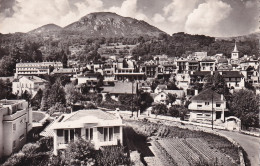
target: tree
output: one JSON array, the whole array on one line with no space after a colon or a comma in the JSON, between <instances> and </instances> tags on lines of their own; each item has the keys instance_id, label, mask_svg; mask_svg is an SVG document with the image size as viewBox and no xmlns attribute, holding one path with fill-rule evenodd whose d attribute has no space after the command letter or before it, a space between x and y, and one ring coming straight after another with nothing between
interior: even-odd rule
<instances>
[{"instance_id":1,"label":"tree","mask_svg":"<svg viewBox=\"0 0 260 166\"><path fill-rule=\"evenodd\" d=\"M31 105L36 109L39 109L41 107L41 103L43 96L43 91L40 89L39 89L36 94L32 99L31 101Z\"/></svg>"},{"instance_id":2,"label":"tree","mask_svg":"<svg viewBox=\"0 0 260 166\"><path fill-rule=\"evenodd\" d=\"M176 101L177 94L176 96L176 94L172 94L168 93L167 96L167 104L171 103L171 104Z\"/></svg>"},{"instance_id":3,"label":"tree","mask_svg":"<svg viewBox=\"0 0 260 166\"><path fill-rule=\"evenodd\" d=\"M156 104L154 107L153 105L152 112L153 113L157 115L161 114L165 115L167 112L167 106L164 104Z\"/></svg>"},{"instance_id":4,"label":"tree","mask_svg":"<svg viewBox=\"0 0 260 166\"><path fill-rule=\"evenodd\" d=\"M60 54L61 54L63 66L64 68L68 68L67 67L68 58L67 55L64 51L63 49Z\"/></svg>"},{"instance_id":5,"label":"tree","mask_svg":"<svg viewBox=\"0 0 260 166\"><path fill-rule=\"evenodd\" d=\"M66 96L65 94L66 102L69 106L70 105L74 104L75 103L80 100L81 96L81 94L77 91L75 86L71 83L66 85L65 86L64 90L65 89Z\"/></svg>"},{"instance_id":6,"label":"tree","mask_svg":"<svg viewBox=\"0 0 260 166\"><path fill-rule=\"evenodd\" d=\"M260 99L259 95L255 95L253 92L253 91L243 89L233 93L230 104L230 112L235 116L241 119L241 122L243 126L248 127L259 127L259 103Z\"/></svg>"},{"instance_id":7,"label":"tree","mask_svg":"<svg viewBox=\"0 0 260 166\"><path fill-rule=\"evenodd\" d=\"M67 165L89 165L87 166L95 165L95 152L94 145L84 139L80 138L76 138L78 139L73 142L70 142L68 146L65 151L65 161Z\"/></svg>"},{"instance_id":8,"label":"tree","mask_svg":"<svg viewBox=\"0 0 260 166\"><path fill-rule=\"evenodd\" d=\"M15 59L10 56L4 56L0 61L0 76L12 76L14 72L16 61L15 63Z\"/></svg>"},{"instance_id":9,"label":"tree","mask_svg":"<svg viewBox=\"0 0 260 166\"><path fill-rule=\"evenodd\" d=\"M60 103L55 103L55 105L50 108L49 109L48 113L50 114L48 115L51 115L55 113L55 112L62 113L66 113L69 111L65 108L67 107L64 107L64 105Z\"/></svg>"},{"instance_id":10,"label":"tree","mask_svg":"<svg viewBox=\"0 0 260 166\"><path fill-rule=\"evenodd\" d=\"M213 90L220 94L229 94L229 90L224 79L222 75L218 73L213 74L215 75L208 75L205 77L206 81L207 82L203 85L203 89L211 88Z\"/></svg>"},{"instance_id":11,"label":"tree","mask_svg":"<svg viewBox=\"0 0 260 166\"><path fill-rule=\"evenodd\" d=\"M65 95L66 95L63 87L60 81L58 79L51 87L50 92L49 90L48 102L49 102L51 106L53 106L57 103L66 104L66 102Z\"/></svg>"}]
</instances>

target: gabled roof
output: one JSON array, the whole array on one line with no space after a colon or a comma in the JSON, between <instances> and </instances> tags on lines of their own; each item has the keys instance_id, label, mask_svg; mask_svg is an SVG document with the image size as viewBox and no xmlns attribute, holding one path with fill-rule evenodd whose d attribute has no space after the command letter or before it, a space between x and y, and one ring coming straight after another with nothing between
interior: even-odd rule
<instances>
[{"instance_id":1,"label":"gabled roof","mask_svg":"<svg viewBox=\"0 0 260 166\"><path fill-rule=\"evenodd\" d=\"M217 93L211 89L209 89L211 88L207 89L201 92L197 95L192 97L191 100L196 100L207 101L211 101L212 99L212 95L213 97L213 101L224 101L222 100L221 99L221 95Z\"/></svg>"},{"instance_id":2,"label":"gabled roof","mask_svg":"<svg viewBox=\"0 0 260 166\"><path fill-rule=\"evenodd\" d=\"M238 71L223 71L222 74L223 77L226 78L243 78L244 77L243 74L242 74Z\"/></svg>"},{"instance_id":3,"label":"gabled roof","mask_svg":"<svg viewBox=\"0 0 260 166\"><path fill-rule=\"evenodd\" d=\"M20 78L25 78L35 83L47 83L48 81L39 77L35 76L23 76Z\"/></svg>"},{"instance_id":4,"label":"gabled roof","mask_svg":"<svg viewBox=\"0 0 260 166\"><path fill-rule=\"evenodd\" d=\"M214 60L209 57L206 57L202 59L201 62L215 62L215 60Z\"/></svg>"},{"instance_id":5,"label":"gabled roof","mask_svg":"<svg viewBox=\"0 0 260 166\"><path fill-rule=\"evenodd\" d=\"M113 94L136 94L136 90L137 84L135 83L132 84L131 82L115 82L115 86L111 87L102 87L104 88L102 92Z\"/></svg>"},{"instance_id":6,"label":"gabled roof","mask_svg":"<svg viewBox=\"0 0 260 166\"><path fill-rule=\"evenodd\" d=\"M185 94L183 90L164 90L163 92L167 93L168 94L176 94L177 96L177 98L182 98Z\"/></svg>"},{"instance_id":7,"label":"gabled roof","mask_svg":"<svg viewBox=\"0 0 260 166\"><path fill-rule=\"evenodd\" d=\"M196 71L194 72L192 72L194 73L189 75L193 76L204 76L209 75L212 73L209 71Z\"/></svg>"}]
</instances>

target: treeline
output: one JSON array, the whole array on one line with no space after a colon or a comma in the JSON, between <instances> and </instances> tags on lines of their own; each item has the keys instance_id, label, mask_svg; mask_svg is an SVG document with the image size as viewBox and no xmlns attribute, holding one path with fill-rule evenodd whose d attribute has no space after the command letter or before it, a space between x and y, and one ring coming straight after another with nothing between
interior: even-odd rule
<instances>
[{"instance_id":1,"label":"treeline","mask_svg":"<svg viewBox=\"0 0 260 166\"><path fill-rule=\"evenodd\" d=\"M201 51L208 52L209 57L218 53L223 53L225 56L230 57L232 50L233 52L235 40L230 41L222 40L217 40L213 37L206 36L202 35L192 35L181 32L170 36L166 34L160 34L158 39L153 39L145 42L141 42L137 47L133 49L133 54L136 58L141 56L150 55L156 55L165 54L171 57L179 57L187 55L193 52L199 52ZM241 55L254 55L259 56L259 46L257 40L249 40L247 41L243 41L237 42L237 46L239 51L240 51Z\"/></svg>"}]
</instances>

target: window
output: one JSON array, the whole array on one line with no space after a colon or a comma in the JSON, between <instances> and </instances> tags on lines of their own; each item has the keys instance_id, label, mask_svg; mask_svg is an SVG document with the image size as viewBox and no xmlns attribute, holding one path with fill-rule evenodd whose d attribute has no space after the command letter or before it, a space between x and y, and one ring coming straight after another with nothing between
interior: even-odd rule
<instances>
[{"instance_id":1,"label":"window","mask_svg":"<svg viewBox=\"0 0 260 166\"><path fill-rule=\"evenodd\" d=\"M103 131L104 135L104 139L105 143L107 141L113 141L113 127L108 127L110 128L104 128L104 133Z\"/></svg>"},{"instance_id":2,"label":"window","mask_svg":"<svg viewBox=\"0 0 260 166\"><path fill-rule=\"evenodd\" d=\"M202 107L202 105L197 105L197 107Z\"/></svg>"},{"instance_id":3,"label":"window","mask_svg":"<svg viewBox=\"0 0 260 166\"><path fill-rule=\"evenodd\" d=\"M86 129L86 139L89 140L93 140L93 128L90 128Z\"/></svg>"},{"instance_id":4,"label":"window","mask_svg":"<svg viewBox=\"0 0 260 166\"><path fill-rule=\"evenodd\" d=\"M209 102L205 102L205 105L209 105Z\"/></svg>"},{"instance_id":5,"label":"window","mask_svg":"<svg viewBox=\"0 0 260 166\"><path fill-rule=\"evenodd\" d=\"M13 149L17 148L16 147L16 141L14 139L13 144Z\"/></svg>"},{"instance_id":6,"label":"window","mask_svg":"<svg viewBox=\"0 0 260 166\"><path fill-rule=\"evenodd\" d=\"M64 140L66 144L74 140L74 129L69 129L71 130L64 130Z\"/></svg>"},{"instance_id":7,"label":"window","mask_svg":"<svg viewBox=\"0 0 260 166\"><path fill-rule=\"evenodd\" d=\"M216 103L216 107L221 107L221 103Z\"/></svg>"}]
</instances>

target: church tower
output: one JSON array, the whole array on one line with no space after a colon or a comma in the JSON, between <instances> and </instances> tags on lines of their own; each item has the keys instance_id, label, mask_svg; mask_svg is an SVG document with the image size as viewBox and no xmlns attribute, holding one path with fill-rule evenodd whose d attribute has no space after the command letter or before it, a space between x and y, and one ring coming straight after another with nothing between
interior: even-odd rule
<instances>
[{"instance_id":1,"label":"church tower","mask_svg":"<svg viewBox=\"0 0 260 166\"><path fill-rule=\"evenodd\" d=\"M237 46L235 42L234 50L233 50L231 55L231 59L239 59L239 51L237 50Z\"/></svg>"}]
</instances>

